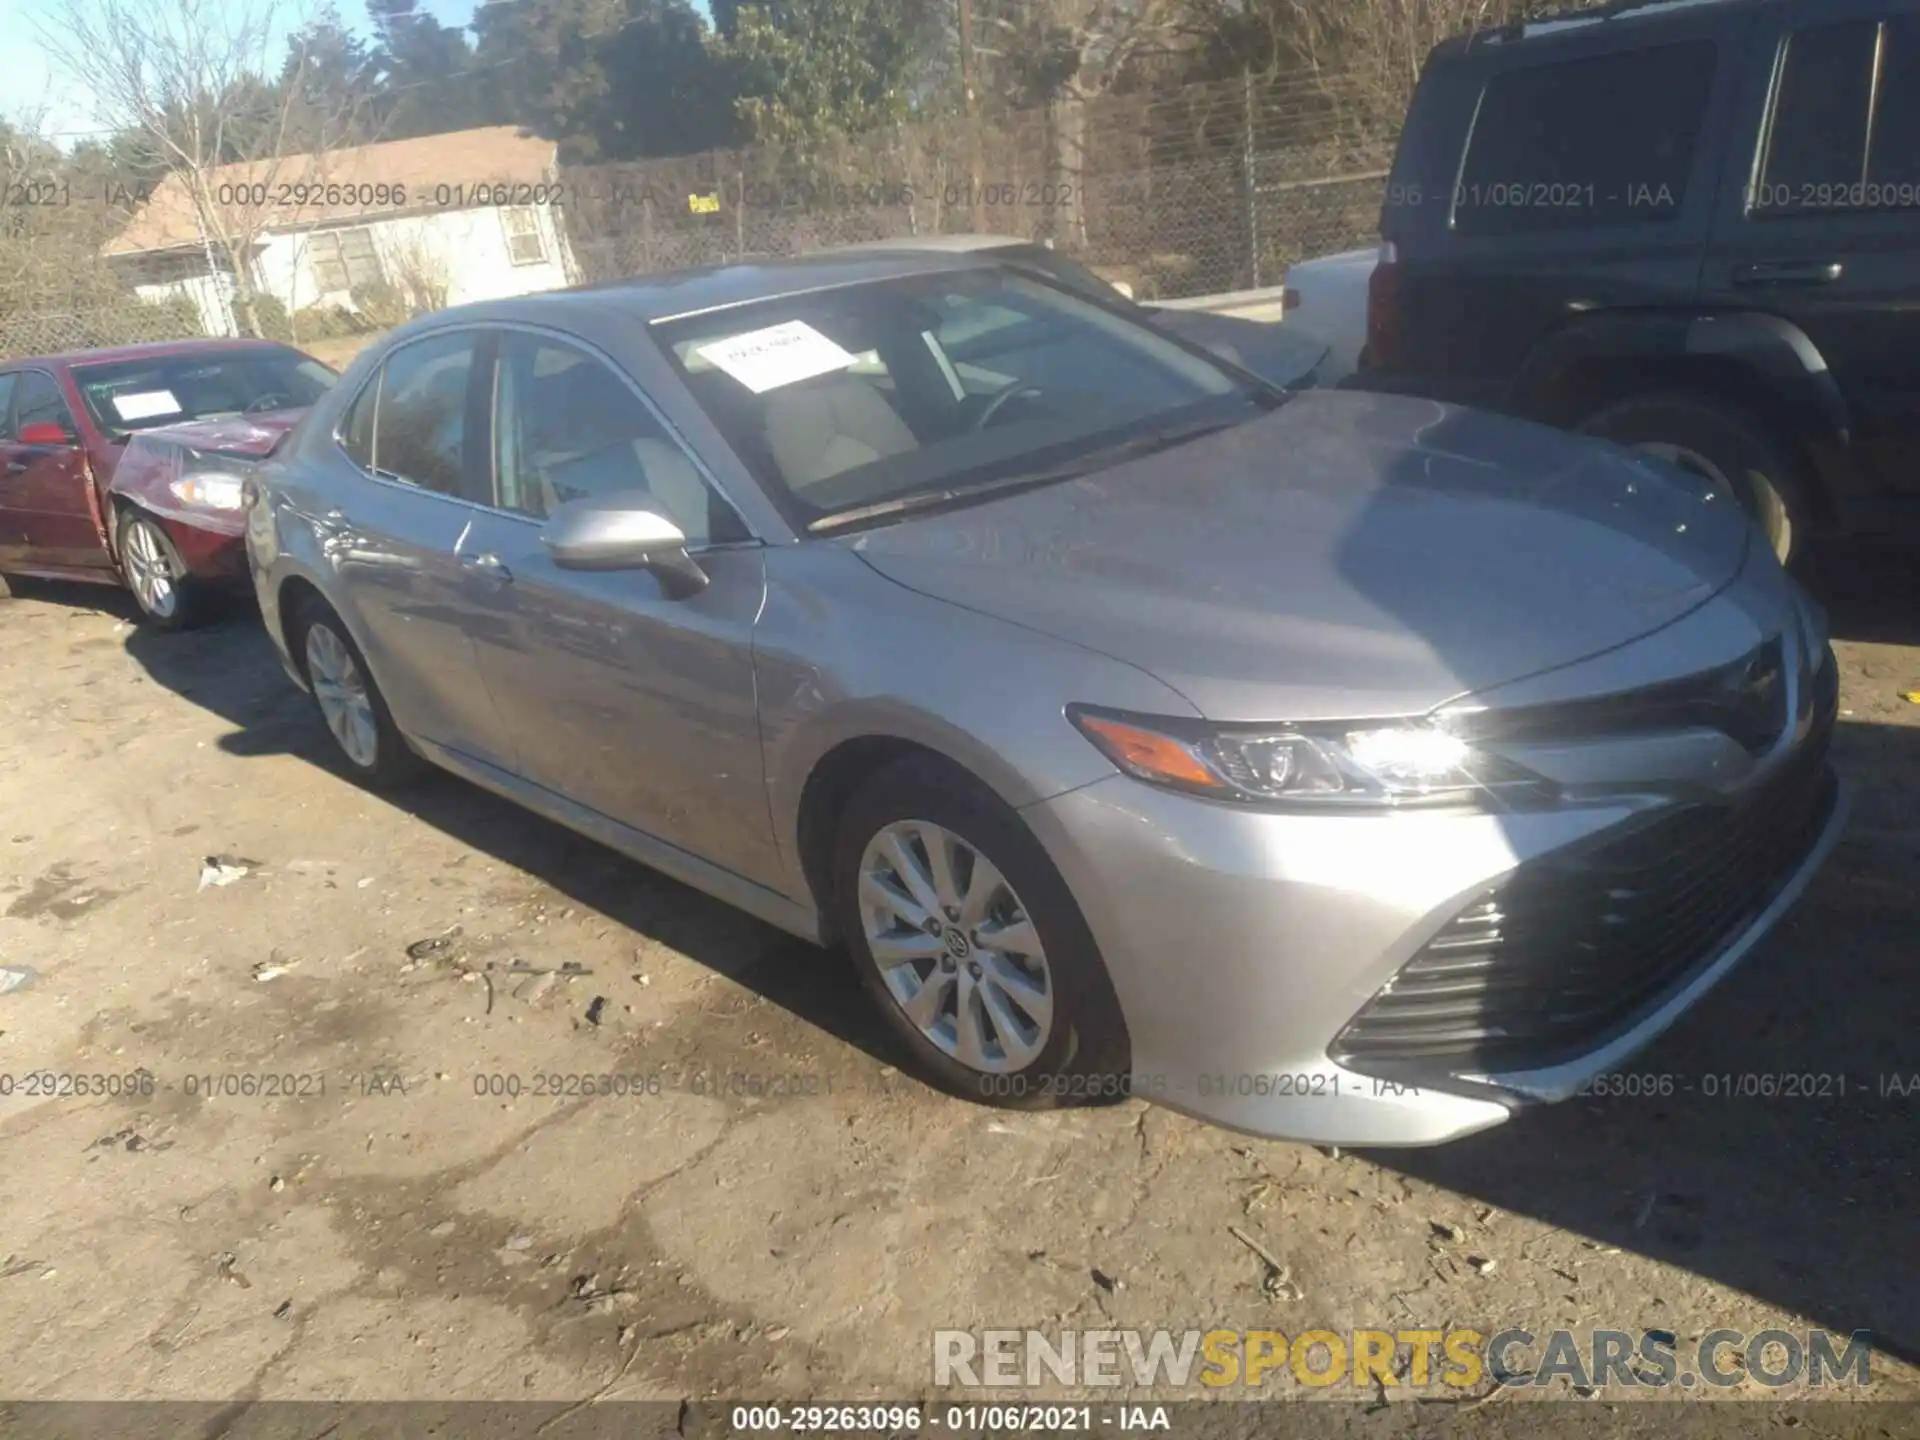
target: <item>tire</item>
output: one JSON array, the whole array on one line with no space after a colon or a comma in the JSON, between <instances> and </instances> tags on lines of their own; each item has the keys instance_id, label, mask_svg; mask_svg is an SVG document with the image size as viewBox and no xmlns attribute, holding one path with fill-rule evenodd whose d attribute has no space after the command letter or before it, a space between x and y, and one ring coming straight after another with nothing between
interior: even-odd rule
<instances>
[{"instance_id":1,"label":"tire","mask_svg":"<svg viewBox=\"0 0 1920 1440\"><path fill-rule=\"evenodd\" d=\"M426 766L401 734L358 646L334 610L311 595L297 606L287 627L292 651L341 766L359 783L376 790L399 788L420 778ZM351 720L343 712L352 709L355 682L366 705L365 713ZM341 709L329 704L328 694L335 696Z\"/></svg>"},{"instance_id":2,"label":"tire","mask_svg":"<svg viewBox=\"0 0 1920 1440\"><path fill-rule=\"evenodd\" d=\"M175 546L160 525L150 515L130 505L121 510L116 539L122 572L144 623L159 631L178 632L201 627L216 617L218 596L206 585L190 576Z\"/></svg>"},{"instance_id":3,"label":"tire","mask_svg":"<svg viewBox=\"0 0 1920 1440\"><path fill-rule=\"evenodd\" d=\"M1782 564L1792 564L1805 556L1812 518L1807 502L1812 483L1804 461L1793 447L1747 411L1712 397L1682 393L1637 396L1599 411L1580 426L1581 431L1669 459L1724 486L1753 517Z\"/></svg>"},{"instance_id":4,"label":"tire","mask_svg":"<svg viewBox=\"0 0 1920 1440\"><path fill-rule=\"evenodd\" d=\"M1012 810L964 772L937 761L916 758L895 762L872 775L851 798L840 820L833 857L832 916L867 989L925 1078L947 1092L1002 1109L1041 1110L1120 1099L1128 1093L1130 1046L1111 982L1080 910L1043 848ZM941 932L910 929L908 915L924 914L911 897L929 888L960 904L932 917ZM906 882L884 848L890 838L917 874ZM952 858L941 882L927 862L936 843ZM929 1004L929 1029L908 1015L907 1005L923 996ZM974 934L1007 936L1015 943L1000 951L980 945ZM1005 883L995 885L962 851L983 857ZM963 1008L973 1017L973 1061L961 1031ZM892 941L895 963L883 964L874 947ZM882 904L876 886L891 891ZM970 880L987 881L973 894Z\"/></svg>"}]
</instances>

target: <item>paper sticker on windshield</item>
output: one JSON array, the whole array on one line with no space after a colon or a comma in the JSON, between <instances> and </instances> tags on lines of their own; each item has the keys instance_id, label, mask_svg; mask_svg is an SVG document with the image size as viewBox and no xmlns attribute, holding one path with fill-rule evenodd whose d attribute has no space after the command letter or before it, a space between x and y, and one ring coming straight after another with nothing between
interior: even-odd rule
<instances>
[{"instance_id":1,"label":"paper sticker on windshield","mask_svg":"<svg viewBox=\"0 0 1920 1440\"><path fill-rule=\"evenodd\" d=\"M120 419L124 422L181 414L181 407L173 394L165 389L154 391L125 393L112 397L112 403Z\"/></svg>"},{"instance_id":2,"label":"paper sticker on windshield","mask_svg":"<svg viewBox=\"0 0 1920 1440\"><path fill-rule=\"evenodd\" d=\"M792 321L698 346L697 353L757 394L850 367L858 358L803 321Z\"/></svg>"}]
</instances>

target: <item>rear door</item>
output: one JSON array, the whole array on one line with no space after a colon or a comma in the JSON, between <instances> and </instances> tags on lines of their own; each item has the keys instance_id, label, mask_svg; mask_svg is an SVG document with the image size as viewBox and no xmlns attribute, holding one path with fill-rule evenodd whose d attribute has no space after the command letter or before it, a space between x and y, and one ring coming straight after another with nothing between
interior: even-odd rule
<instances>
[{"instance_id":1,"label":"rear door","mask_svg":"<svg viewBox=\"0 0 1920 1440\"><path fill-rule=\"evenodd\" d=\"M11 416L0 452L0 501L9 513L4 528L17 534L16 553L7 563L21 570L111 570L111 563L102 544L91 504L91 479L81 434L63 387L50 371L33 368L15 372L11 389ZM20 437L28 425L57 427L64 440L25 444Z\"/></svg>"},{"instance_id":2,"label":"rear door","mask_svg":"<svg viewBox=\"0 0 1920 1440\"><path fill-rule=\"evenodd\" d=\"M356 635L399 726L407 734L508 770L514 753L482 680L470 629L488 619L472 607L457 557L460 541L477 513L471 498L482 483L487 440L484 385L487 369L483 331L464 329L433 333L395 348L350 406L340 425L340 451L324 490L326 510L314 518L338 575L337 590L354 611Z\"/></svg>"},{"instance_id":3,"label":"rear door","mask_svg":"<svg viewBox=\"0 0 1920 1440\"><path fill-rule=\"evenodd\" d=\"M1425 109L1461 138L1452 145L1418 143L1427 171L1400 189L1394 228L1406 235L1395 274L1401 303L1388 383L1468 403L1499 405L1532 348L1567 319L1592 310L1689 302L1696 292L1711 226L1718 148L1734 92L1747 24L1710 5L1661 16L1656 33L1627 18L1572 23L1556 34L1477 46L1457 63L1463 74L1435 77Z\"/></svg>"},{"instance_id":4,"label":"rear door","mask_svg":"<svg viewBox=\"0 0 1920 1440\"><path fill-rule=\"evenodd\" d=\"M1920 6L1886 0L1819 0L1818 4L1766 8L1754 43L1730 173L1742 182L1724 187L1703 292L1718 304L1782 316L1809 336L1849 404L1856 451L1868 472L1889 490L1920 494L1920 191Z\"/></svg>"}]
</instances>

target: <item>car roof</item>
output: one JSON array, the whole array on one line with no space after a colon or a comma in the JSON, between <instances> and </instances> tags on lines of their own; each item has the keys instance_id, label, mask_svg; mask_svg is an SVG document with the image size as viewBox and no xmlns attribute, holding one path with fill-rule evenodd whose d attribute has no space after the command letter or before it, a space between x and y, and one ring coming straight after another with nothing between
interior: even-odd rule
<instances>
[{"instance_id":1,"label":"car roof","mask_svg":"<svg viewBox=\"0 0 1920 1440\"><path fill-rule=\"evenodd\" d=\"M275 341L241 337L147 342L120 346L58 352L41 355L0 358L0 369L39 366L61 367L248 349L268 349L285 350L295 348Z\"/></svg>"},{"instance_id":2,"label":"car roof","mask_svg":"<svg viewBox=\"0 0 1920 1440\"><path fill-rule=\"evenodd\" d=\"M453 307L432 314L406 328L417 334L441 322L462 323L490 320L537 321L565 310L611 311L645 323L685 317L709 311L858 284L937 273L991 268L990 260L926 252L873 252L851 255L838 250L818 255L755 261L652 274Z\"/></svg>"},{"instance_id":3,"label":"car roof","mask_svg":"<svg viewBox=\"0 0 1920 1440\"><path fill-rule=\"evenodd\" d=\"M1710 7L1731 16L1749 12L1775 0L1619 0L1615 3L1582 10L1572 10L1545 15L1477 31L1442 42L1434 51L1434 59L1453 59L1494 45L1503 48L1530 44L1557 36L1588 31L1594 26L1624 21L1653 28L1667 21L1697 14L1703 8Z\"/></svg>"},{"instance_id":4,"label":"car roof","mask_svg":"<svg viewBox=\"0 0 1920 1440\"><path fill-rule=\"evenodd\" d=\"M852 243L812 254L821 256L851 253L897 252L965 254L1014 248L1034 248L1038 242L1014 236L968 233L913 235Z\"/></svg>"}]
</instances>

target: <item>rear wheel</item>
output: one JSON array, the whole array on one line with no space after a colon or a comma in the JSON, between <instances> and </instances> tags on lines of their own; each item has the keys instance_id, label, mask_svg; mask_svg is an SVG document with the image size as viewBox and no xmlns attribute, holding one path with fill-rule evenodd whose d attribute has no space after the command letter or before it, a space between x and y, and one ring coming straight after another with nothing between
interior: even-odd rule
<instances>
[{"instance_id":1,"label":"rear wheel","mask_svg":"<svg viewBox=\"0 0 1920 1440\"><path fill-rule=\"evenodd\" d=\"M123 574L145 621L156 629L176 632L204 625L215 616L217 598L206 585L191 576L169 537L153 517L128 507L121 512L118 541Z\"/></svg>"},{"instance_id":2,"label":"rear wheel","mask_svg":"<svg viewBox=\"0 0 1920 1440\"><path fill-rule=\"evenodd\" d=\"M928 1078L951 1093L1009 1109L1046 1109L1126 1095L1130 1050L1116 997L1083 917L1050 859L1016 814L971 777L936 762L914 759L892 764L871 777L851 799L841 821L835 853L834 915L869 992Z\"/></svg>"},{"instance_id":3,"label":"rear wheel","mask_svg":"<svg viewBox=\"0 0 1920 1440\"><path fill-rule=\"evenodd\" d=\"M392 788L416 779L425 766L398 730L364 659L338 615L323 602L311 597L297 608L288 631L294 656L308 682L310 693L343 762L356 779L373 788Z\"/></svg>"},{"instance_id":4,"label":"rear wheel","mask_svg":"<svg viewBox=\"0 0 1920 1440\"><path fill-rule=\"evenodd\" d=\"M1806 504L1809 485L1805 464L1795 450L1750 413L1715 398L1685 394L1639 396L1606 408L1582 423L1581 431L1621 443L1696 473L1742 505L1757 523L1783 565L1798 561L1805 551L1810 519Z\"/></svg>"}]
</instances>

